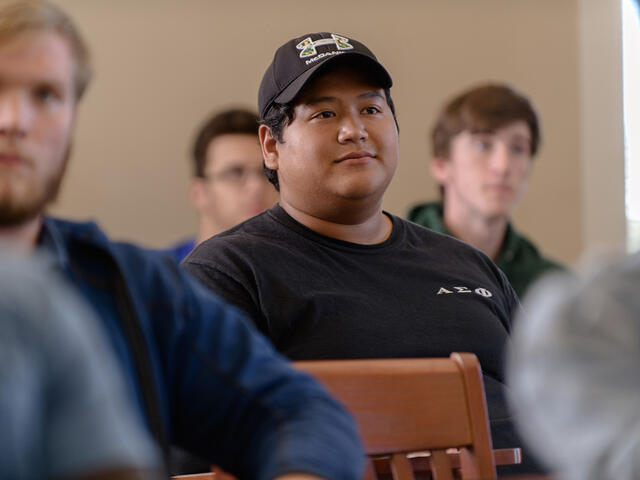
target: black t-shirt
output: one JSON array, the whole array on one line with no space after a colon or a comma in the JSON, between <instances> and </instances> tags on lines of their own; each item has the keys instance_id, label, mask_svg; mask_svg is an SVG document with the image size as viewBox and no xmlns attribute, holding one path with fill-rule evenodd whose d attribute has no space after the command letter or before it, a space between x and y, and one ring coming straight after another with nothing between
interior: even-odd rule
<instances>
[{"instance_id":1,"label":"black t-shirt","mask_svg":"<svg viewBox=\"0 0 640 480\"><path fill-rule=\"evenodd\" d=\"M496 379L502 379L502 354L510 329L511 318L519 302L502 272L483 253L464 243L391 215L393 230L388 240L376 245L361 245L322 236L295 221L279 205L200 244L184 262L184 266L207 286L248 313L260 330L270 338L278 350L293 360L340 358L445 357L454 351L473 352L478 356L484 372Z\"/></svg>"},{"instance_id":2,"label":"black t-shirt","mask_svg":"<svg viewBox=\"0 0 640 480\"><path fill-rule=\"evenodd\" d=\"M486 255L461 241L391 215L393 230L387 241L374 245L355 244L320 235L294 220L280 206L276 206L202 243L183 261L183 266L211 289L246 312L282 353L293 360L352 358L441 357L455 351L476 353L482 366L494 448L523 446L511 422L503 391L503 355L511 327L511 319L520 307L517 297L504 275ZM500 474L534 472L541 470L525 449L522 465L498 468Z\"/></svg>"}]
</instances>

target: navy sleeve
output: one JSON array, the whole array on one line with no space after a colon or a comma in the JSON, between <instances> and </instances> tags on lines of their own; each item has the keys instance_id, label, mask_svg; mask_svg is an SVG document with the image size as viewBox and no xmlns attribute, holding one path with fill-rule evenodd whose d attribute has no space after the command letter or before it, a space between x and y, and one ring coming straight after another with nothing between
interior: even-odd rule
<instances>
[{"instance_id":1,"label":"navy sleeve","mask_svg":"<svg viewBox=\"0 0 640 480\"><path fill-rule=\"evenodd\" d=\"M241 311L227 305L183 273L185 280L183 307L186 318L174 340L172 349L174 397L173 420L174 438L179 445L200 455L243 478L269 479L286 473L303 472L333 479L357 479L362 472L364 455L355 426L349 414L316 382L305 374L293 370L284 357L277 353L266 339L254 329Z\"/></svg>"}]
</instances>

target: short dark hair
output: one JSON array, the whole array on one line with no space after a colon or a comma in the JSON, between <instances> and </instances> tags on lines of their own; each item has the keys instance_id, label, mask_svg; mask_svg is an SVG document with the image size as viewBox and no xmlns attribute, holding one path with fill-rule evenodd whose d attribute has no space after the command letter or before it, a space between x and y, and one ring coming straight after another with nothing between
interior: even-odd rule
<instances>
[{"instance_id":1,"label":"short dark hair","mask_svg":"<svg viewBox=\"0 0 640 480\"><path fill-rule=\"evenodd\" d=\"M193 172L194 176L204 178L207 159L207 150L212 140L219 136L227 134L243 134L254 135L257 141L259 128L258 117L255 112L243 109L230 109L215 114L208 119L201 127L198 132L194 142L192 151L193 167Z\"/></svg>"},{"instance_id":2,"label":"short dark hair","mask_svg":"<svg viewBox=\"0 0 640 480\"><path fill-rule=\"evenodd\" d=\"M286 104L273 103L267 111L264 118L260 119L260 124L265 125L269 128L273 136L278 143L283 143L283 136L284 128L292 122L294 118L293 110L295 104L295 100ZM279 182L276 170L270 169L263 163L265 173L269 181L273 184L277 191L279 191ZM392 113L396 127L399 132L399 126L397 121L394 102L390 94L390 89L385 88L384 91L387 103Z\"/></svg>"},{"instance_id":3,"label":"short dark hair","mask_svg":"<svg viewBox=\"0 0 640 480\"><path fill-rule=\"evenodd\" d=\"M528 125L531 136L530 152L533 157L537 153L541 140L541 135L538 117L532 104L526 97L509 86L502 84L485 84L467 90L450 100L443 108L432 130L432 151L434 157L449 158L452 138L464 131L469 131L474 133L485 132L492 132L511 123L522 120Z\"/></svg>"}]
</instances>

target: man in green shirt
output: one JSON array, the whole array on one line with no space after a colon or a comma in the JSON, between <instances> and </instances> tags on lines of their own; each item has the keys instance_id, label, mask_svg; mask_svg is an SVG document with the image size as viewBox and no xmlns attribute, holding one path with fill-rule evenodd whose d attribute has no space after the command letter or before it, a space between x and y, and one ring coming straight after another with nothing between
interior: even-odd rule
<instances>
[{"instance_id":1,"label":"man in green shirt","mask_svg":"<svg viewBox=\"0 0 640 480\"><path fill-rule=\"evenodd\" d=\"M523 296L530 284L545 271L564 267L542 256L534 245L514 229L509 219L526 188L534 157L540 144L540 128L536 113L528 99L508 86L499 84L487 84L475 87L460 94L445 105L432 131L433 158L430 165L433 176L440 185L442 201L417 205L411 209L408 216L410 220L434 230L454 236L476 247L493 259L506 275L519 296Z\"/></svg>"}]
</instances>

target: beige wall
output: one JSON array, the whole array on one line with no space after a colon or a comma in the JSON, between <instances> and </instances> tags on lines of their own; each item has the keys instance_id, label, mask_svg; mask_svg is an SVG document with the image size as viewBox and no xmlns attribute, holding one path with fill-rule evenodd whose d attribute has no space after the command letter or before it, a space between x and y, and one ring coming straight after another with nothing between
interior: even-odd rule
<instances>
[{"instance_id":1,"label":"beige wall","mask_svg":"<svg viewBox=\"0 0 640 480\"><path fill-rule=\"evenodd\" d=\"M354 37L368 44L394 76L394 94L401 128L401 165L385 199L385 209L402 216L414 202L436 198L436 189L427 171L428 147L427 132L443 99L477 81L494 80L510 82L532 97L542 117L544 141L528 192L515 217L516 226L536 240L543 251L565 262L575 262L596 229L597 219L586 219L585 205L589 204L583 185L591 186L581 155L584 135L597 136L598 123L585 127L580 114L598 115L597 106L585 111L584 99L598 93L598 74L607 78L604 102L616 101L616 63L594 61L591 70L584 66L587 21L594 12L606 18L598 37L598 56L615 57L620 52L608 50L619 31L616 0L400 0L382 3L364 0L308 2L281 0L269 2L194 0L58 0L78 21L92 46L97 75L81 108L74 154L62 196L52 211L66 216L97 219L111 235L161 247L194 230L194 216L185 195L189 173L188 152L194 129L209 111L232 105L255 106L259 81L276 48L286 40L303 33L328 30ZM622 161L617 116L606 133L611 162ZM586 71L596 76L586 86L581 76ZM621 240L616 230L609 240ZM615 117L618 104L608 110Z\"/></svg>"},{"instance_id":2,"label":"beige wall","mask_svg":"<svg viewBox=\"0 0 640 480\"><path fill-rule=\"evenodd\" d=\"M625 249L626 223L624 213L624 141L623 136L621 22L620 1L580 0L578 13L580 48L579 52L580 66L579 86L581 97L580 122L581 144L580 154L582 170L583 194L582 198L584 251L586 257L608 253L613 249Z\"/></svg>"}]
</instances>

